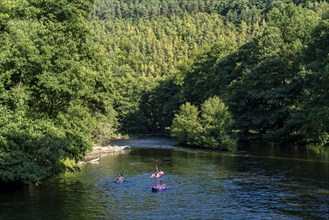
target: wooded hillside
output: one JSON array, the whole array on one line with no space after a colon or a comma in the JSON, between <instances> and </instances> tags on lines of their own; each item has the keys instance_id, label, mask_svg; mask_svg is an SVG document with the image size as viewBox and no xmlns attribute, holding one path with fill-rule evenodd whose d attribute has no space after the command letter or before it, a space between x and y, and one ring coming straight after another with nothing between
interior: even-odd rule
<instances>
[{"instance_id":1,"label":"wooded hillside","mask_svg":"<svg viewBox=\"0 0 329 220\"><path fill-rule=\"evenodd\" d=\"M102 143L118 134L170 133L184 144L223 149L233 149L239 139L254 139L324 144L328 143L329 93L327 88L329 83L329 5L327 1L287 1L171 0L71 0L2 0L0 5L0 177L2 181L38 182L65 169L65 160L79 160L94 143Z\"/></svg>"}]
</instances>

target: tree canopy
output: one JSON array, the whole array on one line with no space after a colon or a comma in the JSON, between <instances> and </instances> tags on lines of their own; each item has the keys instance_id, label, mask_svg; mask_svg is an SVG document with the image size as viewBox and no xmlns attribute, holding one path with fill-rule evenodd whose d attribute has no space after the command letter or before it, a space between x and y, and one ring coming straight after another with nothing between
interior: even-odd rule
<instances>
[{"instance_id":1,"label":"tree canopy","mask_svg":"<svg viewBox=\"0 0 329 220\"><path fill-rule=\"evenodd\" d=\"M16 181L37 183L64 170L66 159L78 161L95 143L103 143L118 134L172 133L183 144L207 148L234 149L237 141L243 139L280 140L307 143L328 144L329 95L327 90L329 69L328 26L329 1L289 0L218 1L202 0L133 0L1 0L0 8L0 180L4 182Z\"/></svg>"},{"instance_id":2,"label":"tree canopy","mask_svg":"<svg viewBox=\"0 0 329 220\"><path fill-rule=\"evenodd\" d=\"M92 42L92 31L89 26L91 1L82 0L67 1L47 0L29 0L14 1L8 0L1 3L5 7L1 7L0 40L1 55L0 60L0 109L0 120L2 124L0 138L0 172L1 180L8 181L38 182L47 177L58 173L64 166L62 161L67 158L77 160L81 158L87 150L91 148L92 141L100 141L105 131L107 137L112 135L116 125L115 113L109 96L111 89L110 76L101 54L100 48Z\"/></svg>"}]
</instances>

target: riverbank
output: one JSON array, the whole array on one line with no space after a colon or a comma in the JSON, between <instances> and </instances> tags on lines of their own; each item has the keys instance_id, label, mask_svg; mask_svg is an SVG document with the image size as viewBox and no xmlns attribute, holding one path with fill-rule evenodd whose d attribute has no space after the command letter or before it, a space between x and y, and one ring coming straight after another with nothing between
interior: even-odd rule
<instances>
[{"instance_id":1,"label":"riverbank","mask_svg":"<svg viewBox=\"0 0 329 220\"><path fill-rule=\"evenodd\" d=\"M129 152L130 148L131 147L126 145L124 146L113 145L103 146L95 145L92 149L91 151L87 152L85 156L84 157L83 161L80 161L76 164L75 165L76 168L78 168L84 164L87 163L98 163L100 158L100 157L111 154L112 155L122 154L125 153Z\"/></svg>"},{"instance_id":2,"label":"riverbank","mask_svg":"<svg viewBox=\"0 0 329 220\"><path fill-rule=\"evenodd\" d=\"M85 160L91 159L97 157L99 157L103 155L113 154L117 154L126 153L130 148L130 146L124 145L126 146L111 145L105 146L101 146L95 145L92 150L85 155Z\"/></svg>"}]
</instances>

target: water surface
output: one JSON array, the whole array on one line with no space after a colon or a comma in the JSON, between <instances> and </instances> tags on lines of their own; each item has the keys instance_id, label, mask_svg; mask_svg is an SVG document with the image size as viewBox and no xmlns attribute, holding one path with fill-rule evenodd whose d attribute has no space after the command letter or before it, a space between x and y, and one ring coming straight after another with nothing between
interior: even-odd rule
<instances>
[{"instance_id":1,"label":"water surface","mask_svg":"<svg viewBox=\"0 0 329 220\"><path fill-rule=\"evenodd\" d=\"M38 187L27 187L15 192L0 192L0 219L174 219L325 219L329 219L329 151L325 148L300 148L293 146L280 146L265 144L242 145L239 152L233 153L224 153L207 150L200 150L177 147L172 140L161 138L144 138L137 141L116 141L115 144L133 146L126 154L102 156L99 164L86 164L79 173L69 173L50 180ZM156 165L165 172L164 180L169 189L159 193L152 193L151 188L156 180L149 178L155 170ZM127 180L122 184L117 184L112 181L119 172L123 173Z\"/></svg>"}]
</instances>

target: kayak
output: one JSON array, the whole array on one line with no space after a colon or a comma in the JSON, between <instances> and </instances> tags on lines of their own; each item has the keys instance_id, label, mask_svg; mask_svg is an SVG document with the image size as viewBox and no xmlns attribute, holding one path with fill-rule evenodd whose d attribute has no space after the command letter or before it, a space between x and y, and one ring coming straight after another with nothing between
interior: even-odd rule
<instances>
[{"instance_id":1,"label":"kayak","mask_svg":"<svg viewBox=\"0 0 329 220\"><path fill-rule=\"evenodd\" d=\"M154 192L164 191L168 189L166 186L159 186L157 187L152 187L152 192L153 192L156 193Z\"/></svg>"}]
</instances>

